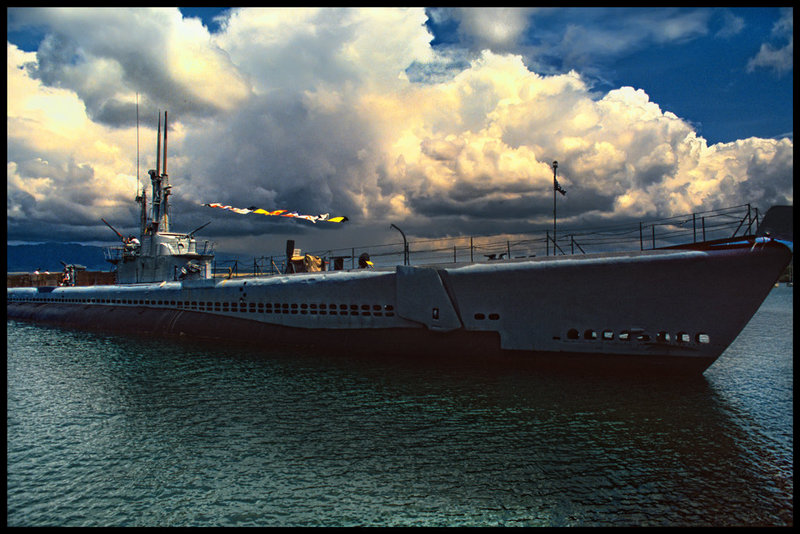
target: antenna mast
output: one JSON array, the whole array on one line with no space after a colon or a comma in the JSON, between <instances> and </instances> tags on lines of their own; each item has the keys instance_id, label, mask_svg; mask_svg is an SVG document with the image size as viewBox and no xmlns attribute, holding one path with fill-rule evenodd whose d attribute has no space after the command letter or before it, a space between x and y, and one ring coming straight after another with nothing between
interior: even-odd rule
<instances>
[{"instance_id":1,"label":"antenna mast","mask_svg":"<svg viewBox=\"0 0 800 534\"><path fill-rule=\"evenodd\" d=\"M136 191L137 195L135 198L136 202L140 203L140 239L144 234L147 221L147 212L146 189L144 185L142 187L141 194L139 194L140 153L139 142L139 106L138 91L136 94L136 133L137 155L137 170L136 174L137 178L137 182Z\"/></svg>"},{"instance_id":2,"label":"antenna mast","mask_svg":"<svg viewBox=\"0 0 800 534\"><path fill-rule=\"evenodd\" d=\"M139 163L140 165L139 146L139 110L138 91L136 94L136 134L137 156L137 170L136 172L137 182L136 190L137 196L139 191L139 174L140 170Z\"/></svg>"},{"instance_id":3,"label":"antenna mast","mask_svg":"<svg viewBox=\"0 0 800 534\"><path fill-rule=\"evenodd\" d=\"M167 169L167 134L168 130L167 119L167 112L165 109L164 118L164 137L163 160L163 169L161 186L162 186L162 219L162 231L169 232L169 209L168 197L170 193L171 186L169 184Z\"/></svg>"},{"instance_id":4,"label":"antenna mast","mask_svg":"<svg viewBox=\"0 0 800 534\"><path fill-rule=\"evenodd\" d=\"M159 109L158 116L158 121L157 144L157 155L156 176L160 176L161 149L161 115Z\"/></svg>"},{"instance_id":5,"label":"antenna mast","mask_svg":"<svg viewBox=\"0 0 800 534\"><path fill-rule=\"evenodd\" d=\"M167 133L168 127L166 110L164 117L164 150L163 155L164 173L161 172L161 162L162 158L161 147L161 116L159 111L157 142L157 161L156 170L149 171L153 189L152 210L151 224L153 233L169 231L168 201L167 198L170 193L170 188L166 172L167 164L166 153L167 155Z\"/></svg>"}]
</instances>

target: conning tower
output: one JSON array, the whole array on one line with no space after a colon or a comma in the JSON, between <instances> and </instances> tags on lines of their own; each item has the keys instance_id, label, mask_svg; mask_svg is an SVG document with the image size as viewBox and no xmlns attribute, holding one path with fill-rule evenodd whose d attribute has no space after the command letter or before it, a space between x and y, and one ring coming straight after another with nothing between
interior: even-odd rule
<instances>
[{"instance_id":1,"label":"conning tower","mask_svg":"<svg viewBox=\"0 0 800 534\"><path fill-rule=\"evenodd\" d=\"M162 159L161 136L161 117L159 112L156 169L148 171L152 187L152 193L150 211L148 216L146 190L143 186L141 195L137 195L136 200L141 206L140 219L140 236L138 240L132 236L126 238L114 229L122 241L122 246L108 247L105 251L106 260L116 266L116 282L121 284L212 278L213 244L206 240L199 245L194 236L196 232L205 227L208 223L188 233L170 233L169 204L169 196L171 192L167 170L167 113L165 110L164 118L163 172L161 168Z\"/></svg>"}]
</instances>

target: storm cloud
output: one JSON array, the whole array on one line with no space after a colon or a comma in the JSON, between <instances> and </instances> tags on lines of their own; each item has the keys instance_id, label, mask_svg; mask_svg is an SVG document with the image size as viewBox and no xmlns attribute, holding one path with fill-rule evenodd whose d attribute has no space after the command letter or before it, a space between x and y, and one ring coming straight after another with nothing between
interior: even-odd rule
<instances>
[{"instance_id":1,"label":"storm cloud","mask_svg":"<svg viewBox=\"0 0 800 534\"><path fill-rule=\"evenodd\" d=\"M598 94L578 72L547 74L534 72L509 44L525 25L492 26L469 11L462 30L489 47L455 59L432 46L424 9L238 9L228 12L213 35L196 19L184 19L177 9L21 9L8 16L13 26L38 25L47 33L36 52L25 52L8 42L8 240L41 240L45 235L83 242L112 239L101 216L129 231L137 226L135 195L148 168L154 168L157 110L169 110L169 172L174 188L173 221L187 231L213 219L205 232L229 250L251 251L269 236L274 249L286 235L303 234L310 247L397 239L388 226L394 222L414 236L436 237L474 232L511 233L534 230L546 223L552 208L552 160L559 161L559 182L569 193L562 202L564 225L581 217L606 220L669 215L754 201L761 206L792 202L793 145L791 139L747 139L709 146L689 123L651 101L645 90L626 86ZM202 207L206 202L348 216L346 229L238 215ZM136 102L139 96L141 168L136 176Z\"/></svg>"}]
</instances>

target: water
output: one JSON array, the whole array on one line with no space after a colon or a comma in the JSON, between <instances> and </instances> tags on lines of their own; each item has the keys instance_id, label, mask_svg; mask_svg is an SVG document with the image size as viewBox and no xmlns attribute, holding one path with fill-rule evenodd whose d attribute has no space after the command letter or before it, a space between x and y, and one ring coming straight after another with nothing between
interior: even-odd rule
<instances>
[{"instance_id":1,"label":"water","mask_svg":"<svg viewBox=\"0 0 800 534\"><path fill-rule=\"evenodd\" d=\"M434 360L369 358L327 358L323 355L291 355L78 332L9 321L7 333L7 525L12 526L350 526L474 526L793 525L793 344L792 288L775 288L745 331L703 377L684 379L591 377L494 367L451 357Z\"/></svg>"}]
</instances>

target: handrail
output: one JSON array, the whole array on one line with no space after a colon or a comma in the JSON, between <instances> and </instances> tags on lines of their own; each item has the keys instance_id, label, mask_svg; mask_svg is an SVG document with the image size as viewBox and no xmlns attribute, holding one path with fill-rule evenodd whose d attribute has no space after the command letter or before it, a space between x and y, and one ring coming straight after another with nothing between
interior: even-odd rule
<instances>
[{"instance_id":1,"label":"handrail","mask_svg":"<svg viewBox=\"0 0 800 534\"><path fill-rule=\"evenodd\" d=\"M344 264L354 268L360 253L367 252L376 267L390 267L404 263L404 251L408 250L415 264L457 263L483 261L494 254L494 261L504 261L552 254L567 255L580 253L654 249L689 243L732 237L744 227L746 235L751 235L753 223L758 224L757 209L754 219L750 203L736 206L638 222L583 229L560 229L556 243L548 229L542 235L468 236L422 239L407 242L407 250L402 243L395 243L313 251L308 254L329 259L340 256L350 260ZM267 269L258 269L254 260L242 261L239 270L250 261L254 266L253 272L266 273ZM259 257L264 260L283 259L285 255L277 254Z\"/></svg>"}]
</instances>

